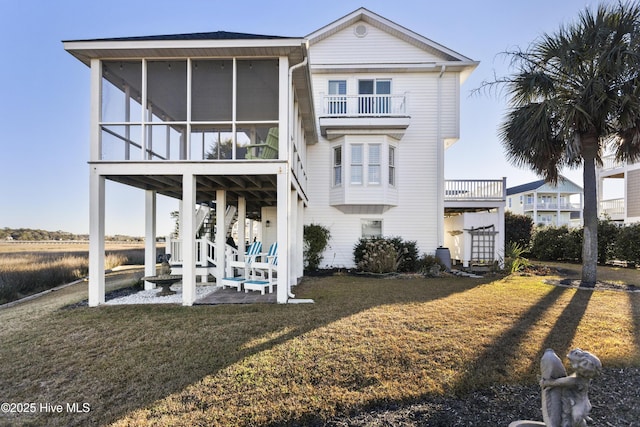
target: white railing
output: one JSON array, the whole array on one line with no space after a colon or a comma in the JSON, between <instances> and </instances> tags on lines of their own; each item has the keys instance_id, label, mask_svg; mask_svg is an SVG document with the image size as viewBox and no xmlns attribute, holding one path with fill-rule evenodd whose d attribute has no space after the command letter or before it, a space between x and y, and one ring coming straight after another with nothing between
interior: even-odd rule
<instances>
[{"instance_id":1,"label":"white railing","mask_svg":"<svg viewBox=\"0 0 640 427\"><path fill-rule=\"evenodd\" d=\"M498 180L445 180L445 192L444 197L445 201L457 201L461 200L466 201L502 201L506 200L506 178Z\"/></svg>"},{"instance_id":2,"label":"white railing","mask_svg":"<svg viewBox=\"0 0 640 427\"><path fill-rule=\"evenodd\" d=\"M618 216L624 216L625 211L625 207L624 198L614 199L604 200L600 201L599 207L599 211L601 216L607 216L611 217Z\"/></svg>"},{"instance_id":3,"label":"white railing","mask_svg":"<svg viewBox=\"0 0 640 427\"><path fill-rule=\"evenodd\" d=\"M196 265L201 266L216 265L215 248L215 243L207 239L195 239L196 251ZM184 259L183 250L182 239L175 239L167 238L167 253L171 255L170 263L174 265L179 264L183 264Z\"/></svg>"},{"instance_id":4,"label":"white railing","mask_svg":"<svg viewBox=\"0 0 640 427\"><path fill-rule=\"evenodd\" d=\"M323 98L323 115L335 117L360 117L383 116L403 116L407 114L406 103L406 95L325 95Z\"/></svg>"},{"instance_id":5,"label":"white railing","mask_svg":"<svg viewBox=\"0 0 640 427\"><path fill-rule=\"evenodd\" d=\"M549 203L538 202L537 206L531 203L527 203L522 206L525 211L530 211L534 210L534 206L538 210L578 210L582 207L577 203L562 203L558 204L553 202Z\"/></svg>"},{"instance_id":6,"label":"white railing","mask_svg":"<svg viewBox=\"0 0 640 427\"><path fill-rule=\"evenodd\" d=\"M615 155L605 155L607 156L603 156L602 161L603 163L602 170L606 170L615 169L623 166L623 163L618 161L615 159Z\"/></svg>"}]
</instances>

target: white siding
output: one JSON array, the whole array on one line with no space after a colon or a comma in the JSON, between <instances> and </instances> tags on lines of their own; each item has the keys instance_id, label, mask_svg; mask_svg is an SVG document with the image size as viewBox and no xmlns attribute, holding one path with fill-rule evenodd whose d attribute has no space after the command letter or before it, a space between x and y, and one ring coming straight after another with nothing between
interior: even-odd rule
<instances>
[{"instance_id":1,"label":"white siding","mask_svg":"<svg viewBox=\"0 0 640 427\"><path fill-rule=\"evenodd\" d=\"M365 63L385 63L390 64L420 62L433 62L446 60L406 42L368 24L359 22L312 46L310 57L313 64L342 64ZM358 37L353 30L359 25L365 25L368 31L366 36Z\"/></svg>"}]
</instances>

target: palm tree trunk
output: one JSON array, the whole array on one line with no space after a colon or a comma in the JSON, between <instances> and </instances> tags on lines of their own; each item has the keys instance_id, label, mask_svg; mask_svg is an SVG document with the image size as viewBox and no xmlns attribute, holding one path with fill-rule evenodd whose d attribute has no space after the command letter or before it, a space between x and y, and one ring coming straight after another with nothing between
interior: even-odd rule
<instances>
[{"instance_id":1,"label":"palm tree trunk","mask_svg":"<svg viewBox=\"0 0 640 427\"><path fill-rule=\"evenodd\" d=\"M588 287L594 287L597 279L598 231L597 200L597 186L595 170L595 161L598 150L598 140L597 135L592 134L582 135L583 177L584 205L583 217L584 223L584 229L582 255L583 262L582 273L581 286Z\"/></svg>"}]
</instances>

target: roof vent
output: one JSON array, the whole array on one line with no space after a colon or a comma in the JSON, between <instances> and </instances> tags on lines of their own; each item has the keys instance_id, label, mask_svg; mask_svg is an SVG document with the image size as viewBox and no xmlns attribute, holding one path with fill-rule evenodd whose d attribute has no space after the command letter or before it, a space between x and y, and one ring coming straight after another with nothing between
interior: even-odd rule
<instances>
[{"instance_id":1,"label":"roof vent","mask_svg":"<svg viewBox=\"0 0 640 427\"><path fill-rule=\"evenodd\" d=\"M364 37L367 35L368 31L367 27L361 23L354 28L354 32L357 37Z\"/></svg>"}]
</instances>

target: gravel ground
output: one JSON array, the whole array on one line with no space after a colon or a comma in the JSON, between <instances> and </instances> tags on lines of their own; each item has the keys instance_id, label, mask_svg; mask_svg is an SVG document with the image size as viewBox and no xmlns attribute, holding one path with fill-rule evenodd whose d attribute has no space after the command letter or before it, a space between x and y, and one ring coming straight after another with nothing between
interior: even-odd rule
<instances>
[{"instance_id":1,"label":"gravel ground","mask_svg":"<svg viewBox=\"0 0 640 427\"><path fill-rule=\"evenodd\" d=\"M334 418L320 425L328 427L363 426L372 427L391 426L395 427L418 426L449 427L476 426L508 426L511 422L521 419L542 421L540 394L540 386L535 385L513 386L501 385L478 391L460 398L430 398L408 405L381 406L347 416ZM640 368L625 368L623 369L604 369L602 375L593 380L589 394L592 405L591 417L593 421L589 426L626 427L640 427Z\"/></svg>"}]
</instances>

